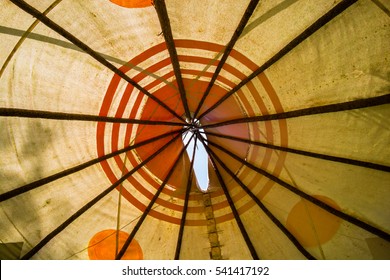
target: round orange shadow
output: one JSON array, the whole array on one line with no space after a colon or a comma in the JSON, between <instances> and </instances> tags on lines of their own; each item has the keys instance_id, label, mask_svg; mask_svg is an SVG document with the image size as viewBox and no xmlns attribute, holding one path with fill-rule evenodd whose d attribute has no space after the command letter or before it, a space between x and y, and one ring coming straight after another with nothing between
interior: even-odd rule
<instances>
[{"instance_id":1,"label":"round orange shadow","mask_svg":"<svg viewBox=\"0 0 390 280\"><path fill-rule=\"evenodd\" d=\"M303 199L294 206L288 216L286 226L289 231L295 236L302 245L308 247L321 245L330 240L335 235L341 224L341 219L333 215L314 204ZM324 196L313 196L316 198L336 209L339 210L338 205L332 200Z\"/></svg>"},{"instance_id":2,"label":"round orange shadow","mask_svg":"<svg viewBox=\"0 0 390 280\"><path fill-rule=\"evenodd\" d=\"M88 251L89 259L92 260L115 260L116 244L116 233L117 231L113 229L110 229L99 232L92 237L89 243ZM124 260L143 260L143 254L142 249L138 242L134 238L125 253L121 259ZM127 232L119 231L118 237L118 241L119 249L123 246L129 235Z\"/></svg>"},{"instance_id":3,"label":"round orange shadow","mask_svg":"<svg viewBox=\"0 0 390 280\"><path fill-rule=\"evenodd\" d=\"M123 7L132 8L140 8L152 6L152 1L154 0L109 0L113 3Z\"/></svg>"}]
</instances>

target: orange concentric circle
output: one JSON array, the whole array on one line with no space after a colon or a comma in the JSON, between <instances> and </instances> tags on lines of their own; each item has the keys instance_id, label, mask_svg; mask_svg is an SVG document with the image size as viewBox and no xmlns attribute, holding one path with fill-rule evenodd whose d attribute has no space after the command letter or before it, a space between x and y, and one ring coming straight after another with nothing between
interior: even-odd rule
<instances>
[{"instance_id":1,"label":"orange concentric circle","mask_svg":"<svg viewBox=\"0 0 390 280\"><path fill-rule=\"evenodd\" d=\"M132 59L120 69L147 90L166 104L179 115L183 115L184 111L171 67L166 45L162 43L145 51ZM108 87L98 115L136 119L178 122L176 118L157 103L123 80L115 74ZM247 84L245 90L250 92L251 100L248 99L248 94L241 89L214 110L202 117L202 124L261 114L265 115L270 113L269 103L273 112L284 112L276 92L266 75L263 73ZM122 189L122 195L139 210L144 211L183 147L182 140L178 139L159 155L160 160L153 160L126 181ZM187 66L181 68L190 110L194 112L213 73L207 69L218 64L219 61L204 57L200 54L196 56L180 55L180 49L185 48L214 53L216 57L225 46L213 43L190 40L174 40L179 54L179 61ZM177 126L160 126L98 123L96 136L98 156L101 156L129 145L178 129ZM262 140L270 143L277 142L287 147L287 128L285 119L273 122L265 122L263 131L259 131L257 123L239 124L210 129L205 131L226 134L249 139ZM149 212L152 217L179 224L183 208L184 190L186 183L186 167L185 159L182 163L182 172L176 172L155 203L171 210L172 214L168 215L156 209ZM173 137L168 137L129 152L125 156L117 156L110 160L101 162L101 166L111 182L115 183L124 174L144 160L169 141ZM260 168L267 169L275 176L280 175L285 157L285 153L278 153L276 161L270 161L274 152L266 148L259 159L260 148L230 140L223 140L211 137L216 142L228 147L235 153L241 157L256 163ZM203 112L236 85L227 75L233 76L240 80L245 79L245 74L226 62L223 69L199 113ZM231 211L219 214L217 210L230 209L222 190L216 190L210 194L215 199L214 208L217 222L227 221L233 218ZM200 213L204 208L195 202L201 200L201 192L192 191L190 195L188 213ZM247 69L253 71L259 67L234 49L230 56ZM242 177L249 176L250 171L239 163L231 163L229 168ZM245 197L245 192L231 183L232 197L236 203ZM267 179L256 193L261 198L268 193L274 182ZM205 220L187 217L186 225L205 225ZM240 205L238 209L241 213L253 206L255 202L251 200ZM262 180L262 174L251 175L249 185L254 185ZM228 156L216 151L222 160L227 160ZM261 84L264 92L260 92L254 83ZM264 102L265 97L269 101L267 106Z\"/></svg>"}]
</instances>

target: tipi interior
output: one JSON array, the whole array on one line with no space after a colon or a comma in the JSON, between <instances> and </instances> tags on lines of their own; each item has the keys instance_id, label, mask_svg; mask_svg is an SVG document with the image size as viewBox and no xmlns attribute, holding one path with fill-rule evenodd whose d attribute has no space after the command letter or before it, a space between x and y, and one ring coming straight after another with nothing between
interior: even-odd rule
<instances>
[{"instance_id":1,"label":"tipi interior","mask_svg":"<svg viewBox=\"0 0 390 280\"><path fill-rule=\"evenodd\" d=\"M84 0L0 0L0 259L81 260L85 259L206 260L276 259L281 260L317 259L322 260L390 259L390 2L386 0L223 0Z\"/></svg>"}]
</instances>

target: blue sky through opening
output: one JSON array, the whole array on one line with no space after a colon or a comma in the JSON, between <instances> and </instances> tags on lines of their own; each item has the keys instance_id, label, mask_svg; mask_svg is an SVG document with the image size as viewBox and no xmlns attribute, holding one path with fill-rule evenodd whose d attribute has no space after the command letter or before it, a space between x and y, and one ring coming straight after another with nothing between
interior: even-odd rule
<instances>
[{"instance_id":1,"label":"blue sky through opening","mask_svg":"<svg viewBox=\"0 0 390 280\"><path fill-rule=\"evenodd\" d=\"M209 183L208 168L208 155L206 149L200 141L197 141L197 145L195 154L194 165L194 169L195 177L197 181L199 188L203 191L207 191ZM193 132L189 130L189 131L182 136L183 141L184 145L190 141L186 151L191 161L192 159L195 142L195 136ZM199 132L202 133L203 137L206 137L202 128L199 128Z\"/></svg>"}]
</instances>

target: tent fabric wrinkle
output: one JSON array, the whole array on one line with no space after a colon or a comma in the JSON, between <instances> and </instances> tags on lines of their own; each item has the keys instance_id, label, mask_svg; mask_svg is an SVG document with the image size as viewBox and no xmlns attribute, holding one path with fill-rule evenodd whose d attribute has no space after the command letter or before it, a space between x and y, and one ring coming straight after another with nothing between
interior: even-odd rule
<instances>
[{"instance_id":1,"label":"tent fabric wrinkle","mask_svg":"<svg viewBox=\"0 0 390 280\"><path fill-rule=\"evenodd\" d=\"M70 0L0 0L0 150L0 259L67 260L224 260L266 259L287 260L365 260L390 259L390 68L390 4L385 0L228 0L224 1L122 0L80 1Z\"/></svg>"}]
</instances>

